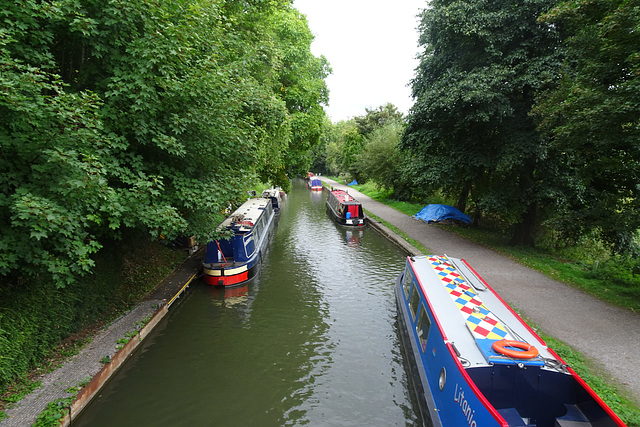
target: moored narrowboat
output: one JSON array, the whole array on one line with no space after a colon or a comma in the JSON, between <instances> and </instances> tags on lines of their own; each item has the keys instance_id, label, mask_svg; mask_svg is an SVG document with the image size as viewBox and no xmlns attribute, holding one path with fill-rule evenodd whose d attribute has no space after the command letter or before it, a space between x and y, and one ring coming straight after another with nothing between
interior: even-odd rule
<instances>
[{"instance_id":1,"label":"moored narrowboat","mask_svg":"<svg viewBox=\"0 0 640 427\"><path fill-rule=\"evenodd\" d=\"M363 209L360 203L345 191L337 189L333 189L328 193L326 201L327 209L331 216L340 224L350 226L361 226L365 225L365 218Z\"/></svg>"},{"instance_id":2,"label":"moored narrowboat","mask_svg":"<svg viewBox=\"0 0 640 427\"><path fill-rule=\"evenodd\" d=\"M215 240L207 244L205 260L203 264L203 277L206 283L217 286L237 286L253 277L274 225L274 218L275 214L271 200L266 198L255 198L248 200L220 224L219 228L231 234L231 238Z\"/></svg>"},{"instance_id":3,"label":"moored narrowboat","mask_svg":"<svg viewBox=\"0 0 640 427\"><path fill-rule=\"evenodd\" d=\"M313 191L322 191L323 187L321 179L317 177L311 177L308 182L308 187Z\"/></svg>"},{"instance_id":4,"label":"moored narrowboat","mask_svg":"<svg viewBox=\"0 0 640 427\"><path fill-rule=\"evenodd\" d=\"M464 260L432 255L408 258L405 269L398 277L395 288L400 333L404 347L423 422L432 426L563 427L625 426L624 424L602 400L495 292Z\"/></svg>"},{"instance_id":5,"label":"moored narrowboat","mask_svg":"<svg viewBox=\"0 0 640 427\"><path fill-rule=\"evenodd\" d=\"M283 200L282 195L284 192L279 188L271 188L263 191L260 197L265 198L271 200L273 209L276 214L279 214L281 208Z\"/></svg>"}]
</instances>

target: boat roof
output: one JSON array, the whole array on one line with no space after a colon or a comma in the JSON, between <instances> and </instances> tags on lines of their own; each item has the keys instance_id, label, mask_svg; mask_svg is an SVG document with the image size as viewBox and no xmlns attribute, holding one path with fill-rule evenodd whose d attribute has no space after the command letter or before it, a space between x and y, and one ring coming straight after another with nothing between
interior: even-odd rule
<instances>
[{"instance_id":1,"label":"boat roof","mask_svg":"<svg viewBox=\"0 0 640 427\"><path fill-rule=\"evenodd\" d=\"M272 197L281 198L280 189L278 188L269 188L262 191L261 197Z\"/></svg>"},{"instance_id":2,"label":"boat roof","mask_svg":"<svg viewBox=\"0 0 640 427\"><path fill-rule=\"evenodd\" d=\"M544 366L544 359L558 359L535 333L464 260L435 255L409 258L416 276L430 305L431 310L446 341L452 343L460 354L460 360L469 362L462 365L467 368L497 364L518 364ZM524 342L537 347L540 356L533 359L513 359L499 354L491 349L492 343L504 339Z\"/></svg>"},{"instance_id":3,"label":"boat roof","mask_svg":"<svg viewBox=\"0 0 640 427\"><path fill-rule=\"evenodd\" d=\"M220 224L219 228L234 228L241 232L246 232L251 230L256 222L260 217L268 205L272 205L270 199L260 197L249 199L245 202Z\"/></svg>"},{"instance_id":4,"label":"boat roof","mask_svg":"<svg viewBox=\"0 0 640 427\"><path fill-rule=\"evenodd\" d=\"M344 190L335 189L330 192L337 198L340 203L347 204L360 204L360 203Z\"/></svg>"}]
</instances>

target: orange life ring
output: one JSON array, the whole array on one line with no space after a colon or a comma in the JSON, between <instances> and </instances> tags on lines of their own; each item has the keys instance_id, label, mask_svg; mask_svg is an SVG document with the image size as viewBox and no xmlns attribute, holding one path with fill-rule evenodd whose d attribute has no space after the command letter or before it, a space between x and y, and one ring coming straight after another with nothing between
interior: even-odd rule
<instances>
[{"instance_id":1,"label":"orange life ring","mask_svg":"<svg viewBox=\"0 0 640 427\"><path fill-rule=\"evenodd\" d=\"M521 359L529 359L537 357L539 353L537 348L527 343L519 341L507 340L495 341L492 346L493 350L499 353L509 357ZM505 347L509 347L518 348L524 351L516 350L511 350Z\"/></svg>"}]
</instances>

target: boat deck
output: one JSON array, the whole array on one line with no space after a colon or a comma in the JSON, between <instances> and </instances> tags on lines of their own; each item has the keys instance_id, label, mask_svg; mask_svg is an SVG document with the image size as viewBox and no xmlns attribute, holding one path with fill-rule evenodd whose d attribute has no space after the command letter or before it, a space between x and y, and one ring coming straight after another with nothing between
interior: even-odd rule
<instances>
[{"instance_id":1,"label":"boat deck","mask_svg":"<svg viewBox=\"0 0 640 427\"><path fill-rule=\"evenodd\" d=\"M229 228L233 225L238 226L240 232L246 232L251 230L260 216L262 210L266 208L267 204L272 203L269 199L260 197L260 198L249 199L236 211L222 222L219 227L220 229Z\"/></svg>"},{"instance_id":2,"label":"boat deck","mask_svg":"<svg viewBox=\"0 0 640 427\"><path fill-rule=\"evenodd\" d=\"M414 257L413 265L425 294L429 296L429 300L438 322L448 341L457 349L466 368L502 364L544 365L544 358L555 359L546 346L512 311L506 303L474 273L463 260L440 256ZM500 355L491 349L493 342L503 339L521 341L535 346L541 354L535 359L514 359Z\"/></svg>"},{"instance_id":3,"label":"boat deck","mask_svg":"<svg viewBox=\"0 0 640 427\"><path fill-rule=\"evenodd\" d=\"M340 203L345 204L360 204L360 203L344 190L333 190L332 192L338 200Z\"/></svg>"}]
</instances>

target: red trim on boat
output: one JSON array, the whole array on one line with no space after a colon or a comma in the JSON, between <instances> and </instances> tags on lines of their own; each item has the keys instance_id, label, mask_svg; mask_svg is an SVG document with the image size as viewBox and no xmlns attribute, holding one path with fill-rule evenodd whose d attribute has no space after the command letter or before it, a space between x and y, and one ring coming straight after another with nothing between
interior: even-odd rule
<instances>
[{"instance_id":1,"label":"red trim on boat","mask_svg":"<svg viewBox=\"0 0 640 427\"><path fill-rule=\"evenodd\" d=\"M566 367L568 371L582 386L595 400L600 406L613 420L618 426L623 427L628 427L613 411L600 397L599 395L594 392L591 388L571 367L567 366Z\"/></svg>"},{"instance_id":2,"label":"red trim on boat","mask_svg":"<svg viewBox=\"0 0 640 427\"><path fill-rule=\"evenodd\" d=\"M214 286L232 286L248 280L248 275L249 271L245 271L239 274L230 276L216 276L204 275L204 281L208 284Z\"/></svg>"},{"instance_id":3,"label":"red trim on boat","mask_svg":"<svg viewBox=\"0 0 640 427\"><path fill-rule=\"evenodd\" d=\"M479 389L475 383L470 377L461 363L451 343L446 341L446 345L456 365L458 370L462 375L465 379L466 385L470 387L473 392L483 405L491 414L502 427L509 427L509 425L493 406Z\"/></svg>"}]
</instances>

